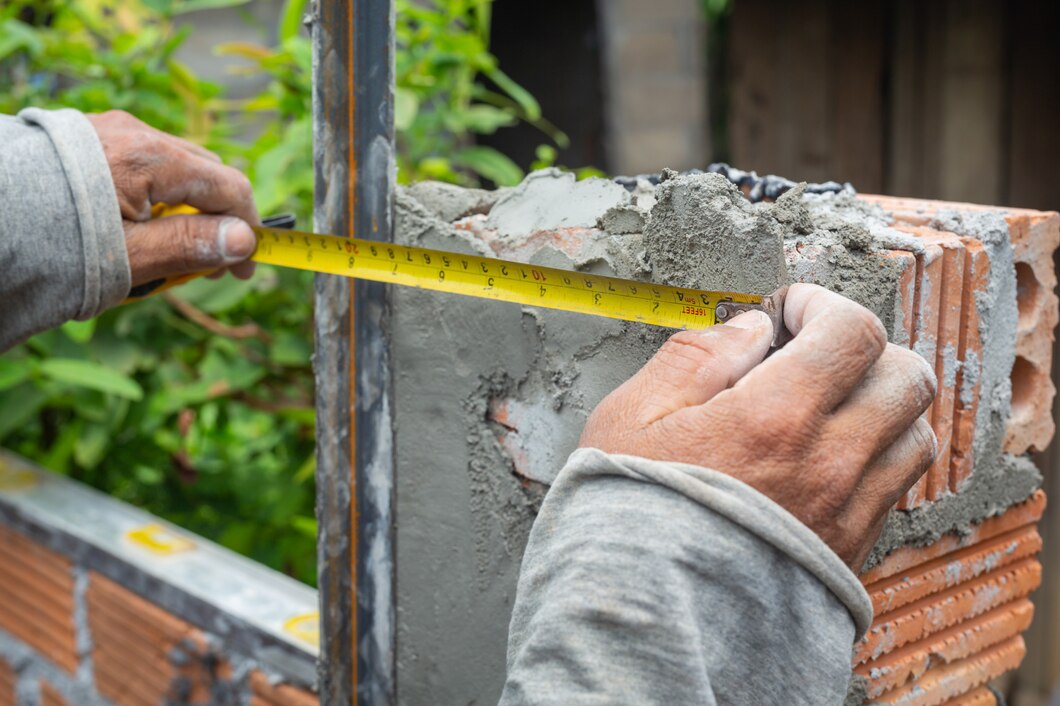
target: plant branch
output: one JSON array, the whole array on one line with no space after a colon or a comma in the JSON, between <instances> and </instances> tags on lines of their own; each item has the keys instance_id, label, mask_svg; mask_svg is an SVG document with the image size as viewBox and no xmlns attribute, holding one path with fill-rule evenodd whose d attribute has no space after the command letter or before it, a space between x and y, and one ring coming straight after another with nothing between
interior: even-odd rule
<instances>
[{"instance_id":1,"label":"plant branch","mask_svg":"<svg viewBox=\"0 0 1060 706\"><path fill-rule=\"evenodd\" d=\"M270 343L272 339L270 335L255 322L233 326L217 320L171 292L162 292L162 298L187 319L214 334L238 340L256 338L266 343Z\"/></svg>"}]
</instances>

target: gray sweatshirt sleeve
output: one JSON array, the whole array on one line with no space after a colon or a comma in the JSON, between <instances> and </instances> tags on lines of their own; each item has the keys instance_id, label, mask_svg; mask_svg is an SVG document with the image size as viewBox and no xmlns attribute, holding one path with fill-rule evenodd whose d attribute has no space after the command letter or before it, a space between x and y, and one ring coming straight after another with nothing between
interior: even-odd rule
<instances>
[{"instance_id":1,"label":"gray sweatshirt sleeve","mask_svg":"<svg viewBox=\"0 0 1060 706\"><path fill-rule=\"evenodd\" d=\"M130 291L130 275L120 210L109 167L96 132L83 114L73 110L46 111L32 108L21 111L17 117L0 115L0 292L0 352L35 334L71 319L89 319L121 301Z\"/></svg>"},{"instance_id":2,"label":"gray sweatshirt sleeve","mask_svg":"<svg viewBox=\"0 0 1060 706\"><path fill-rule=\"evenodd\" d=\"M842 704L849 680L852 645L872 621L871 602L857 578L816 534L770 499L730 476L704 468L581 449L573 454L549 492L534 525L524 557L510 629L507 679L501 700L503 705L531 704Z\"/></svg>"}]
</instances>

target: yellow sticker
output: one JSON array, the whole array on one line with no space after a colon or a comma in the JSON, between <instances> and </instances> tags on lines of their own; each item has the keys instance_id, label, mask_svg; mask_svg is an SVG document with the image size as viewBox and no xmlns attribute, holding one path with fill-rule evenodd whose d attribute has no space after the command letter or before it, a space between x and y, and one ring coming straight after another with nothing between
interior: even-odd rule
<instances>
[{"instance_id":1,"label":"yellow sticker","mask_svg":"<svg viewBox=\"0 0 1060 706\"><path fill-rule=\"evenodd\" d=\"M24 490L35 486L38 482L37 474L31 470L22 466L21 464L17 465L0 458L0 491L15 491Z\"/></svg>"},{"instance_id":2,"label":"yellow sticker","mask_svg":"<svg viewBox=\"0 0 1060 706\"><path fill-rule=\"evenodd\" d=\"M128 531L125 536L134 543L154 553L162 555L168 555L190 550L195 547L195 543L185 537L178 535L161 525L153 523Z\"/></svg>"},{"instance_id":3,"label":"yellow sticker","mask_svg":"<svg viewBox=\"0 0 1060 706\"><path fill-rule=\"evenodd\" d=\"M283 630L294 637L300 640L318 647L320 641L319 620L319 612L312 612L291 618L284 623Z\"/></svg>"}]
</instances>

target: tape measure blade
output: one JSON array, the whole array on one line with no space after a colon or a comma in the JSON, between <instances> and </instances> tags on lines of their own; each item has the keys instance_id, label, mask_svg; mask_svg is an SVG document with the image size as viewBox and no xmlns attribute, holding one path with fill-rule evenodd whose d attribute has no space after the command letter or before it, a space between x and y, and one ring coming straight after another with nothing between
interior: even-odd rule
<instances>
[{"instance_id":1,"label":"tape measure blade","mask_svg":"<svg viewBox=\"0 0 1060 706\"><path fill-rule=\"evenodd\" d=\"M727 292L712 292L684 289L611 277L432 249L279 229L257 228L259 244L253 258L257 262L438 291L676 328L705 328L716 324L715 308L718 302L727 300L751 304L760 304L763 297Z\"/></svg>"}]
</instances>

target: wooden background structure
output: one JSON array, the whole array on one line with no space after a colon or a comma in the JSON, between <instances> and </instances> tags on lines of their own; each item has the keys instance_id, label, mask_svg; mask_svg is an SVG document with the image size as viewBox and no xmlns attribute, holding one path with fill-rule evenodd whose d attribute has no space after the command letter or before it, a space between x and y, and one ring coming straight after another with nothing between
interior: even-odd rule
<instances>
[{"instance_id":1,"label":"wooden background structure","mask_svg":"<svg viewBox=\"0 0 1060 706\"><path fill-rule=\"evenodd\" d=\"M853 3L836 0L811 0L795 3L780 0L734 1L723 55L728 65L723 91L728 129L728 145L717 145L735 166L810 181L850 181L860 192L1060 210L1060 3L1028 0L869 0ZM1010 689L1015 706L1039 706L1060 692L1060 452L1055 444L1037 458L1051 503L1042 522L1044 576L1034 599L1037 616L1027 636L1028 654ZM1055 350L1053 379L1060 377L1060 350Z\"/></svg>"},{"instance_id":2,"label":"wooden background structure","mask_svg":"<svg viewBox=\"0 0 1060 706\"><path fill-rule=\"evenodd\" d=\"M854 3L831 0L734 2L727 39L729 156L733 165L797 179L850 181L861 192L1050 209L1060 208L1060 79L1060 44L1055 36L1060 23L1060 3L1025 0L938 0L866 0Z\"/></svg>"}]
</instances>

